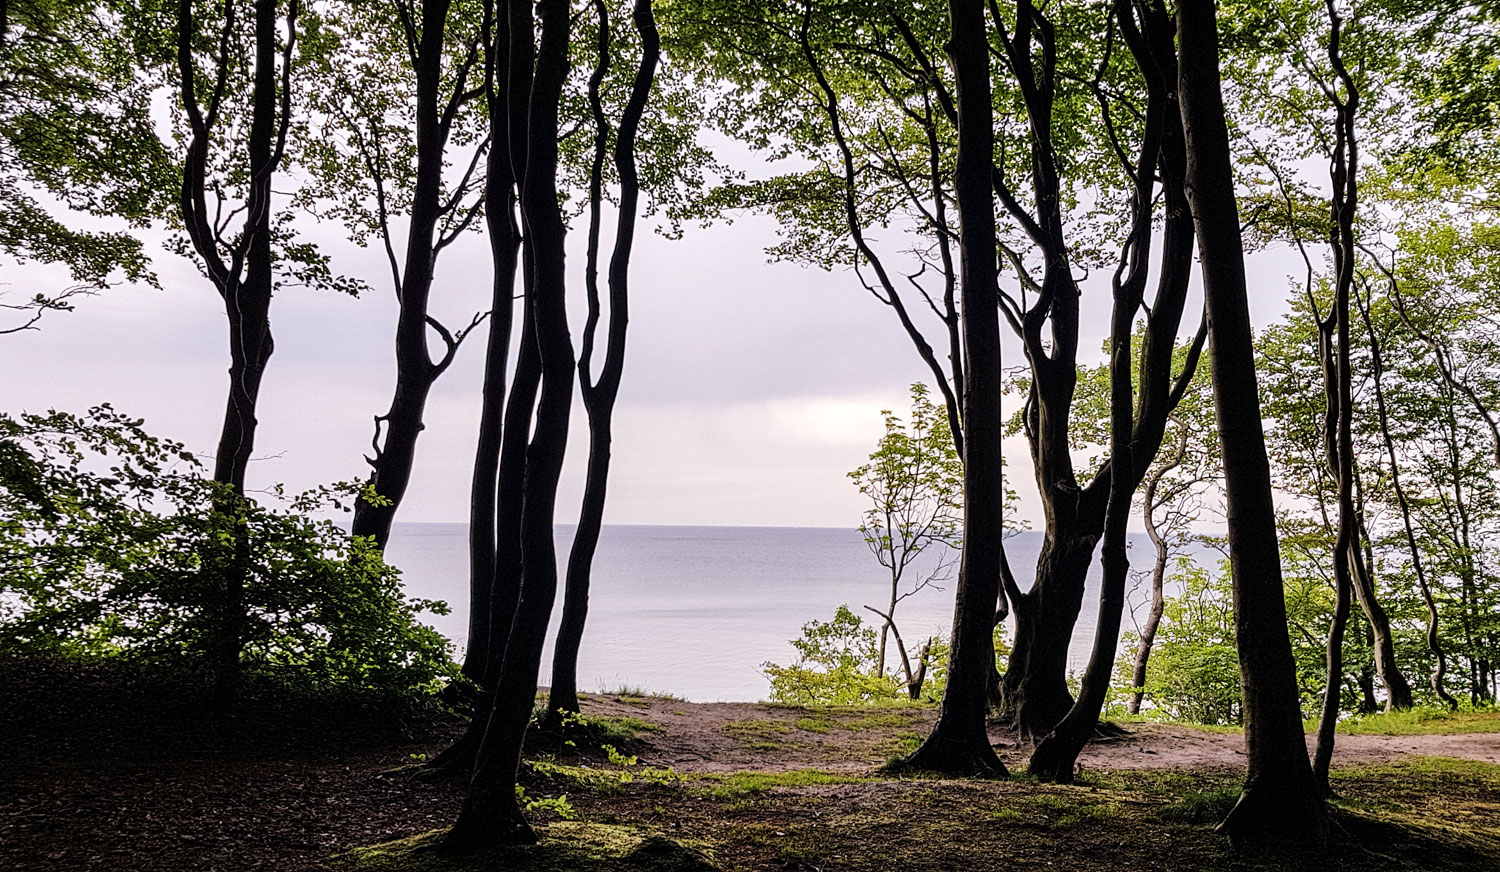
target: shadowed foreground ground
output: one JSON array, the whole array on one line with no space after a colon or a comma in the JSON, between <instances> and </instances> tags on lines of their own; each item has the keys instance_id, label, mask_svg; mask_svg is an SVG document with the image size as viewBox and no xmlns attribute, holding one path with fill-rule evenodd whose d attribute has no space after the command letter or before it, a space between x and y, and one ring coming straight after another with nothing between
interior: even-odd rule
<instances>
[{"instance_id":1,"label":"shadowed foreground ground","mask_svg":"<svg viewBox=\"0 0 1500 872\"><path fill-rule=\"evenodd\" d=\"M543 844L465 863L444 862L420 849L455 815L464 785L456 781L425 781L391 771L442 748L459 724L439 715L397 717L385 708L278 703L226 721L203 713L174 688L86 672L0 669L0 738L8 752L0 766L0 868L36 870L454 870L487 869L795 870L1182 869L1500 870L1500 733L1341 737L1335 811L1341 830L1334 855L1326 858L1236 857L1212 830L1237 786L1240 736L1167 725L1127 725L1125 735L1089 749L1080 786L885 778L873 771L892 754L910 748L933 718L931 709L808 709L745 704L701 704L631 696L588 697L583 704L627 757L612 765L599 750L539 756L524 777L532 798L566 797L573 819L541 811ZM997 734L1001 755L1014 769L1024 769L1025 752ZM1497 716L1460 724L1467 729L1500 729Z\"/></svg>"}]
</instances>

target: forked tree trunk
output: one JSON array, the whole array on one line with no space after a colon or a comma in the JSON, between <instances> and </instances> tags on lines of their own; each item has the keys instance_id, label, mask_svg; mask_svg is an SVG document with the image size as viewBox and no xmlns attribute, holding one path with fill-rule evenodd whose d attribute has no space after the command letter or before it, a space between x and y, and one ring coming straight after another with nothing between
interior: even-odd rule
<instances>
[{"instance_id":1,"label":"forked tree trunk","mask_svg":"<svg viewBox=\"0 0 1500 872\"><path fill-rule=\"evenodd\" d=\"M1216 15L1213 0L1180 0L1177 10L1179 58L1178 92L1187 146L1187 194L1198 233L1205 300L1209 321L1212 381L1224 468L1236 642L1240 661L1248 771L1242 794L1220 828L1237 845L1325 846L1328 835L1328 814L1314 781L1304 742L1294 660L1289 640L1269 466L1261 422L1245 272L1225 111L1220 88Z\"/></svg>"},{"instance_id":2,"label":"forked tree trunk","mask_svg":"<svg viewBox=\"0 0 1500 872\"><path fill-rule=\"evenodd\" d=\"M1033 133L1034 186L1039 218L1028 226L1048 264L1037 304L1018 321L1033 373L1033 414L1027 419L1034 468L1045 511L1047 538L1039 555L1034 585L1025 593L1006 585L1018 628L1011 660L998 692L1000 713L1026 736L1045 736L1073 704L1065 681L1069 643L1080 611L1093 551L1104 531L1110 490L1116 481L1109 461L1086 486L1078 486L1071 461L1068 425L1076 367L1078 290L1072 281L1062 223L1055 157L1050 144L1054 39L1051 23L1029 0L1017 3L1015 34L1002 34L1012 71L1025 70L1017 79L1024 93ZM1160 280L1140 354L1141 396L1132 436L1133 466L1121 483L1135 490L1160 447L1167 419L1176 401L1172 386L1171 362L1191 272L1193 229L1181 188L1185 159L1179 124L1171 123L1161 129L1159 167L1165 202ZM1151 42L1166 40L1166 47L1151 50L1168 64L1149 75L1171 75L1171 25L1162 6L1142 6L1142 21L1158 20L1143 37ZM1025 224L1019 207L997 177L995 191L1010 212ZM1042 58L1033 59L1028 46L1034 32L1043 44ZM1029 72L1040 62L1043 81ZM1041 329L1048 318L1053 322L1049 337Z\"/></svg>"},{"instance_id":3,"label":"forked tree trunk","mask_svg":"<svg viewBox=\"0 0 1500 872\"><path fill-rule=\"evenodd\" d=\"M215 590L218 624L212 657L217 703L230 705L239 685L251 548L245 513L245 478L256 440L258 392L274 347L269 322L269 308L274 287L271 210L272 184L281 162L290 116L290 74L299 8L295 1L289 7L278 76L278 21L276 0L256 0L254 7L254 39L250 123L246 154L249 176L242 229L226 252L220 242L225 228L216 225L221 205L208 206L210 149L221 115L233 44L240 36L230 6L226 11L207 109L202 106L193 51L196 30L192 4L184 0L178 6L178 54L180 97L188 115L190 132L179 198L180 213L190 241L224 302L230 341L229 393L214 465L214 481L223 487L210 508L229 528L231 543L226 554L207 556L204 567Z\"/></svg>"},{"instance_id":4,"label":"forked tree trunk","mask_svg":"<svg viewBox=\"0 0 1500 872\"><path fill-rule=\"evenodd\" d=\"M959 210L962 295L962 317L966 378L962 418L964 430L964 526L949 665L949 676L937 722L925 742L899 767L972 776L1007 776L1007 772L990 744L985 723L989 678L994 668L993 617L1000 586L1004 495L1001 447L1002 425L997 263L994 246L996 224L990 189L994 133L983 0L949 0L950 34L948 49L957 81L959 153L954 185Z\"/></svg>"},{"instance_id":5,"label":"forked tree trunk","mask_svg":"<svg viewBox=\"0 0 1500 872\"><path fill-rule=\"evenodd\" d=\"M409 485L419 436L424 428L425 406L432 386L451 363L464 333L451 334L429 314L429 301L438 254L456 230L440 236L439 224L457 201L443 202L443 176L455 105L465 99L466 78L472 59L463 60L451 77L445 77L444 61L452 0L426 0L421 4L419 32L411 33L416 24L404 21L408 38L414 39L415 115L415 171L404 260L398 281L397 296L399 305L396 336L396 385L390 409L376 419L376 432L372 444L373 456L367 458L372 470L368 482L380 499L376 502L357 499L350 528L353 536L369 537L382 552L388 543L392 524ZM435 362L429 349L428 330L437 331L445 346L443 353ZM446 83L453 92L446 106L441 94Z\"/></svg>"},{"instance_id":6,"label":"forked tree trunk","mask_svg":"<svg viewBox=\"0 0 1500 872\"><path fill-rule=\"evenodd\" d=\"M533 265L527 292L532 299L542 380L535 427L527 449L521 524L522 581L488 726L478 752L470 785L457 821L440 845L443 852L465 853L501 845L534 842L536 837L517 802L515 788L524 736L531 717L546 630L558 586L553 527L556 495L566 444L575 365L566 314L565 229L556 185L559 99L567 72L571 20L566 0L545 0L537 6L540 31L527 117L527 152L521 199L525 234Z\"/></svg>"},{"instance_id":7,"label":"forked tree trunk","mask_svg":"<svg viewBox=\"0 0 1500 872\"><path fill-rule=\"evenodd\" d=\"M1135 398L1132 346L1134 321L1140 310L1149 276L1155 178L1170 105L1165 78L1154 70L1146 43L1152 25L1165 23L1146 17L1147 34L1140 31L1130 3L1118 2L1114 9L1114 18L1146 73L1148 96L1142 141L1133 167L1132 232L1121 253L1121 272L1116 273L1109 350L1109 482L1102 551L1102 584L1093 646L1077 699L1056 726L1037 745L1028 766L1029 773L1043 780L1072 783L1077 756L1095 731L1113 672L1128 578L1127 523L1138 476L1135 452Z\"/></svg>"},{"instance_id":8,"label":"forked tree trunk","mask_svg":"<svg viewBox=\"0 0 1500 872\"><path fill-rule=\"evenodd\" d=\"M470 774L488 723L521 585L520 525L525 475L525 458L541 376L532 298L527 294L523 302L515 370L504 407L496 477L496 494L491 521L494 539L493 568L490 584L480 600L471 601L471 608L486 611L485 655L474 678L482 690L465 732L454 744L428 761L423 768L433 774ZM485 0L485 71L493 78L487 110L492 142L502 142L509 159L508 176L514 181L525 177L526 121L534 52L531 10L523 4ZM521 248L522 288L529 288L534 270L531 248Z\"/></svg>"},{"instance_id":9,"label":"forked tree trunk","mask_svg":"<svg viewBox=\"0 0 1500 872\"><path fill-rule=\"evenodd\" d=\"M628 317L628 271L634 238L639 192L635 155L636 134L650 94L661 47L649 0L636 0L633 17L643 47L631 94L617 132L614 160L620 183L615 243L609 266L609 318L605 361L597 384L590 381L589 364L600 314L597 266L601 163L609 135L599 96L599 85L608 69L610 31L604 0L595 0L600 20L599 66L589 88L597 128L596 159L591 185L591 217L587 267L589 312L579 370L583 398L589 418L590 444L586 481L580 518L568 561L564 604L555 649L545 725L553 729L561 728L562 712L577 713L577 660L586 619L592 564L601 529L606 497L612 435L612 415L623 368Z\"/></svg>"}]
</instances>

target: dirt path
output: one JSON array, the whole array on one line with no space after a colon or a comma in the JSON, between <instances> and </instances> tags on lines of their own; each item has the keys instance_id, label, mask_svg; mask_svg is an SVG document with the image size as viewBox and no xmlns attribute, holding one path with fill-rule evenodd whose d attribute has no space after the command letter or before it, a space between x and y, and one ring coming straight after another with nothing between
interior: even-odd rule
<instances>
[{"instance_id":1,"label":"dirt path","mask_svg":"<svg viewBox=\"0 0 1500 872\"><path fill-rule=\"evenodd\" d=\"M910 749L930 728L937 712L930 708L863 709L859 708L820 709L752 703L694 703L653 697L601 696L587 698L583 707L588 714L636 718L660 728L641 732L640 756L651 763L688 772L719 772L743 770L784 771L806 768L856 770L882 764L893 755ZM1243 735L1168 724L1127 724L1124 735L1094 742L1081 755L1079 764L1092 769L1197 769L1236 768L1244 765ZM1452 757L1500 764L1500 732L1447 735L1339 735L1336 745L1335 765L1380 763L1411 755ZM990 735L1006 764L1023 768L1031 748L1017 742L1016 737L996 730Z\"/></svg>"}]
</instances>

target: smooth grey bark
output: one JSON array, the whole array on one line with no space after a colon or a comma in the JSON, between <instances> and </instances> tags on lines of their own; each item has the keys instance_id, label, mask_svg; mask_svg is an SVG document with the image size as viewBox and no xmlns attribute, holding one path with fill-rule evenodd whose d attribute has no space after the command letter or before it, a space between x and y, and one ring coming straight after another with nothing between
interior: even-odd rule
<instances>
[{"instance_id":1,"label":"smooth grey bark","mask_svg":"<svg viewBox=\"0 0 1500 872\"><path fill-rule=\"evenodd\" d=\"M1328 839L1328 813L1317 789L1304 743L1294 660L1289 642L1269 466L1261 422L1246 279L1226 117L1220 85L1216 14L1213 0L1180 0L1177 9L1178 93L1187 147L1187 197L1197 229L1211 352L1211 373L1224 467L1236 640L1240 663L1248 770L1242 794L1220 828L1237 846L1278 845L1323 848Z\"/></svg>"},{"instance_id":2,"label":"smooth grey bark","mask_svg":"<svg viewBox=\"0 0 1500 872\"><path fill-rule=\"evenodd\" d=\"M994 251L996 225L990 189L994 137L983 0L949 0L950 34L948 49L957 81L959 153L954 183L959 212L962 312L966 379L963 398L964 456L964 530L957 587L948 680L936 725L921 746L896 768L943 772L957 775L1006 777L1007 771L990 744L985 722L989 680L994 667L992 625L1000 585L1004 502L998 292L998 265Z\"/></svg>"}]
</instances>

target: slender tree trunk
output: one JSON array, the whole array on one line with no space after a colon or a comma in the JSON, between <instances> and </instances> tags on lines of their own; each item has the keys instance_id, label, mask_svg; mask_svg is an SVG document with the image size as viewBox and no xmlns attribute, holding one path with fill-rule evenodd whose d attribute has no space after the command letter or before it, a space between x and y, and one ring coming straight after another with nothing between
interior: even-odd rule
<instances>
[{"instance_id":1,"label":"slender tree trunk","mask_svg":"<svg viewBox=\"0 0 1500 872\"><path fill-rule=\"evenodd\" d=\"M600 315L600 297L597 286L598 210L601 201L600 170L609 129L599 97L599 85L608 69L610 32L604 0L595 0L600 20L599 65L589 90L597 128L596 158L591 187L592 214L588 259L589 315L579 367L580 384L589 418L590 450L583 503L567 569L565 599L554 655L547 718L550 727L560 727L560 712L577 713L577 660L586 618L592 564L602 525L610 460L613 410L623 369L628 315L628 280L639 196L635 151L637 130L649 98L660 53L660 44L650 0L636 0L633 12L634 24L641 38L642 51L629 101L624 109L616 139L614 161L620 184L615 244L609 267L609 318L605 361L597 384L590 381L589 365Z\"/></svg>"},{"instance_id":2,"label":"slender tree trunk","mask_svg":"<svg viewBox=\"0 0 1500 872\"><path fill-rule=\"evenodd\" d=\"M442 181L451 120L446 118L440 93L444 85L444 54L451 0L426 0L421 5L421 23L415 55L415 183L413 187L404 262L399 279L396 342L397 377L392 403L386 414L377 417L369 482L379 501L357 500L350 528L353 536L369 537L380 551L388 544L392 523L409 484L419 436L424 428L425 406L433 383L446 370L463 336L451 336L429 315L428 306L438 252L438 227L447 209L442 199ZM437 329L447 346L445 354L435 363L427 339L429 329ZM463 93L463 75L453 87Z\"/></svg>"},{"instance_id":3,"label":"slender tree trunk","mask_svg":"<svg viewBox=\"0 0 1500 872\"><path fill-rule=\"evenodd\" d=\"M1156 469L1148 480L1143 500L1143 523L1154 550L1152 574L1152 601L1144 624L1141 629L1132 669L1132 691L1127 702L1127 710L1131 715L1139 714L1146 682L1149 659L1164 611L1164 582L1171 555L1155 517L1159 489L1164 475L1181 463L1187 449L1187 428L1180 427L1174 460Z\"/></svg>"},{"instance_id":4,"label":"slender tree trunk","mask_svg":"<svg viewBox=\"0 0 1500 872\"><path fill-rule=\"evenodd\" d=\"M486 220L494 270L479 430L471 489L469 544L470 568L470 611L468 643L463 669L468 679L482 684L490 656L491 628L491 597L496 575L497 504L508 359L513 320L515 284L521 238L515 216L516 196L505 111L505 97L495 78L508 70L507 53L488 48L506 45L505 39L494 39L493 5L486 4L486 89L489 100L500 105L490 113L491 144L487 160L486 193Z\"/></svg>"},{"instance_id":5,"label":"slender tree trunk","mask_svg":"<svg viewBox=\"0 0 1500 872\"><path fill-rule=\"evenodd\" d=\"M1224 466L1236 637L1242 682L1248 773L1241 797L1220 828L1238 845L1271 844L1322 848L1328 837L1328 815L1314 781L1304 742L1294 660L1289 642L1269 466L1261 423L1247 290L1225 110L1220 89L1216 16L1213 0L1180 0L1178 5L1179 99L1187 145L1187 196L1197 228L1211 348L1211 372Z\"/></svg>"},{"instance_id":6,"label":"slender tree trunk","mask_svg":"<svg viewBox=\"0 0 1500 872\"><path fill-rule=\"evenodd\" d=\"M985 723L989 678L994 666L992 624L1000 586L1004 495L1002 456L1001 374L994 208L990 190L994 133L983 0L949 0L950 34L948 49L957 82L959 151L954 187L958 202L962 281L962 314L966 378L962 416L964 431L964 527L947 683L937 723L923 744L901 766L961 775L1004 776L1008 774L990 744Z\"/></svg>"},{"instance_id":7,"label":"slender tree trunk","mask_svg":"<svg viewBox=\"0 0 1500 872\"><path fill-rule=\"evenodd\" d=\"M1373 383L1382 442L1390 468L1392 485L1403 522L1403 530L1416 581L1427 612L1426 639L1429 650L1433 653L1436 665L1429 678L1429 685L1451 711L1458 707L1457 701L1444 686L1447 662L1439 631L1439 614L1424 568L1421 550L1416 539L1410 503L1401 479L1401 470L1390 428L1383 384L1384 366L1382 343L1373 325L1367 304L1361 303L1360 312L1371 351Z\"/></svg>"},{"instance_id":8,"label":"slender tree trunk","mask_svg":"<svg viewBox=\"0 0 1500 872\"><path fill-rule=\"evenodd\" d=\"M531 715L545 635L558 586L553 526L556 494L566 443L575 366L565 307L565 231L556 184L559 99L567 72L571 20L566 0L545 0L536 7L541 27L528 113L526 166L521 199L527 246L532 250L534 271L528 293L532 298L542 382L535 427L528 448L521 524L522 584L495 693L493 709L462 810L442 844L443 851L460 854L500 845L534 842L536 838L516 800L515 787L523 740Z\"/></svg>"},{"instance_id":9,"label":"slender tree trunk","mask_svg":"<svg viewBox=\"0 0 1500 872\"><path fill-rule=\"evenodd\" d=\"M182 0L178 8L178 59L181 99L191 127L178 205L189 239L224 302L230 341L229 393L214 465L214 481L222 486L211 509L228 526L232 544L226 554L207 557L204 568L217 577L208 580L217 594L218 625L212 658L217 703L230 705L239 685L251 551L246 511L245 478L254 447L257 423L256 412L263 375L274 348L269 321L269 308L274 286L274 256L271 243L272 182L281 160L281 142L289 125L291 61L299 6L292 1L287 12L285 44L278 60L277 0L255 0L250 126L246 155L249 171L243 228L226 253L220 241L224 228L216 224L221 203L211 211L207 202L209 153L229 72L231 41L239 39L232 9L228 5L206 113L201 105L193 49L195 26L192 3Z\"/></svg>"}]
</instances>

